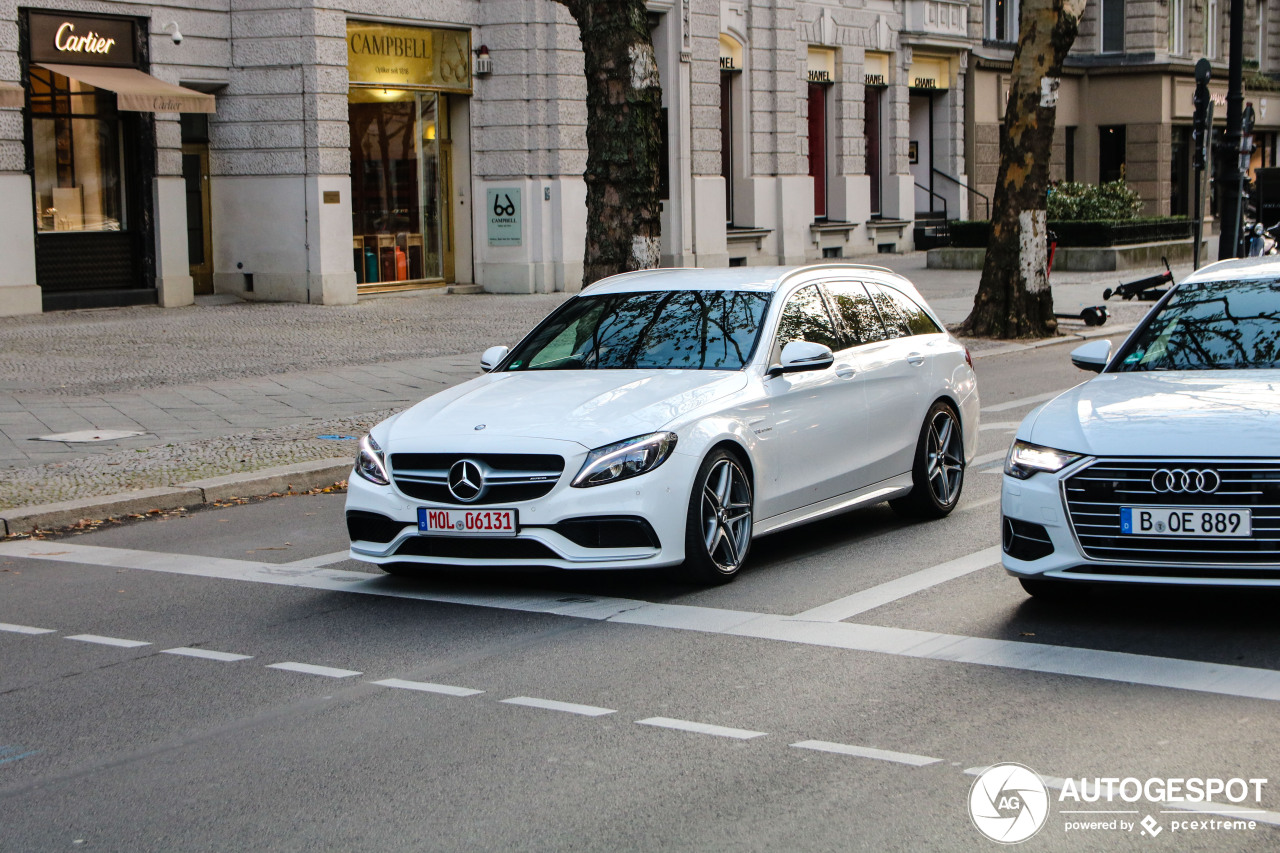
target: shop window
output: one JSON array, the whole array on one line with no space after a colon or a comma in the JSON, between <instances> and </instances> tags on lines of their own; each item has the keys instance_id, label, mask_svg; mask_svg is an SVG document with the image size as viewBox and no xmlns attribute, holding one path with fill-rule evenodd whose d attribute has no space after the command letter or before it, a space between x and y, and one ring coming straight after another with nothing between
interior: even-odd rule
<instances>
[{"instance_id":1,"label":"shop window","mask_svg":"<svg viewBox=\"0 0 1280 853\"><path fill-rule=\"evenodd\" d=\"M819 83L808 83L808 172L813 181L814 197L814 215L816 219L824 219L828 217L827 202L828 191L827 96L829 86Z\"/></svg>"},{"instance_id":2,"label":"shop window","mask_svg":"<svg viewBox=\"0 0 1280 853\"><path fill-rule=\"evenodd\" d=\"M1125 13L1123 0L1100 0L1101 36L1100 53L1120 53L1124 51L1125 35Z\"/></svg>"},{"instance_id":3,"label":"shop window","mask_svg":"<svg viewBox=\"0 0 1280 853\"><path fill-rule=\"evenodd\" d=\"M446 151L449 137L447 98L434 92L352 87L349 98L354 263L358 282L365 285L441 279L445 276L443 234L449 201Z\"/></svg>"},{"instance_id":4,"label":"shop window","mask_svg":"<svg viewBox=\"0 0 1280 853\"><path fill-rule=\"evenodd\" d=\"M1126 125L1099 126L1099 182L1103 183L1125 179L1126 146Z\"/></svg>"},{"instance_id":5,"label":"shop window","mask_svg":"<svg viewBox=\"0 0 1280 853\"><path fill-rule=\"evenodd\" d=\"M1193 172L1191 168L1192 128L1188 126L1176 126L1172 128L1170 212L1170 216L1187 216L1190 211L1190 196L1194 189Z\"/></svg>"},{"instance_id":6,"label":"shop window","mask_svg":"<svg viewBox=\"0 0 1280 853\"><path fill-rule=\"evenodd\" d=\"M733 224L733 182L734 168L733 145L733 121L734 117L733 102L734 81L737 75L730 71L720 71L720 103L721 173L725 186L726 210L726 223Z\"/></svg>"},{"instance_id":7,"label":"shop window","mask_svg":"<svg viewBox=\"0 0 1280 853\"><path fill-rule=\"evenodd\" d=\"M30 69L31 118L37 231L48 232L126 231L124 169L120 117L116 108L116 95L35 66Z\"/></svg>"},{"instance_id":8,"label":"shop window","mask_svg":"<svg viewBox=\"0 0 1280 853\"><path fill-rule=\"evenodd\" d=\"M1018 18L1020 5L1018 0L984 0L984 12L985 26L984 37L989 40L1000 42L1016 42L1019 35L1019 27Z\"/></svg>"},{"instance_id":9,"label":"shop window","mask_svg":"<svg viewBox=\"0 0 1280 853\"><path fill-rule=\"evenodd\" d=\"M881 197L882 175L882 102L884 95L884 87L866 86L865 91L864 132L866 142L865 173L870 179L870 211L873 216L879 216L882 210Z\"/></svg>"}]
</instances>

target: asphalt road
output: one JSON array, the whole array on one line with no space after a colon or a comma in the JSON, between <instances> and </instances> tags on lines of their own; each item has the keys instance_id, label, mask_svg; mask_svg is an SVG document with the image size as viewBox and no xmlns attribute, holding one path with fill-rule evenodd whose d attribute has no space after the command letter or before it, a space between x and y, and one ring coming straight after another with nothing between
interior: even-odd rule
<instances>
[{"instance_id":1,"label":"asphalt road","mask_svg":"<svg viewBox=\"0 0 1280 853\"><path fill-rule=\"evenodd\" d=\"M1053 802L1044 829L1020 846L1028 850L1280 850L1280 749L1274 735L1280 680L1274 594L1133 590L1100 592L1076 610L1033 602L997 565L999 464L1018 420L1047 394L1085 379L1059 345L979 361L984 410L978 464L969 470L961 507L943 522L907 523L882 505L756 541L750 567L729 586L697 591L642 573L437 575L409 583L346 559L341 494L285 498L164 518L62 539L0 543L0 851L489 850L976 850L1000 848L977 831L966 807L976 774L993 763L1019 762L1050 778L1268 778L1249 816L1255 829L1178 828L1178 822L1226 819L1154 802ZM1134 829L1066 829L1068 822L1126 820Z\"/></svg>"}]
</instances>

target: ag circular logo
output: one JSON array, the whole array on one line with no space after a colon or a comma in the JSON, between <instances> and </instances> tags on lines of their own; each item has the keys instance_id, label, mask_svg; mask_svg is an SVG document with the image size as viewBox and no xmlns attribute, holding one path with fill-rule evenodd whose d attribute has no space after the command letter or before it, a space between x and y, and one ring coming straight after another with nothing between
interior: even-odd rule
<instances>
[{"instance_id":1,"label":"ag circular logo","mask_svg":"<svg viewBox=\"0 0 1280 853\"><path fill-rule=\"evenodd\" d=\"M1046 822L1049 810L1049 796L1046 787L1037 774L1024 765L1013 763L1001 763L988 768L975 780L969 795L968 808L974 826L991 841L1008 844L1022 842L1036 834Z\"/></svg>"}]
</instances>

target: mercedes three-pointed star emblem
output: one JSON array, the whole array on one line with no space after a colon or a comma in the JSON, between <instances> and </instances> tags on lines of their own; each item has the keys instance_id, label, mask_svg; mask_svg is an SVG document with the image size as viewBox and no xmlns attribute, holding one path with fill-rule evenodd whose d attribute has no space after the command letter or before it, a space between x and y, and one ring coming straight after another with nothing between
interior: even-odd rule
<instances>
[{"instance_id":1,"label":"mercedes three-pointed star emblem","mask_svg":"<svg viewBox=\"0 0 1280 853\"><path fill-rule=\"evenodd\" d=\"M485 490L485 484L483 472L478 463L469 459L463 459L453 464L449 471L448 480L448 487L451 494L458 500L465 503L469 503L478 500Z\"/></svg>"}]
</instances>

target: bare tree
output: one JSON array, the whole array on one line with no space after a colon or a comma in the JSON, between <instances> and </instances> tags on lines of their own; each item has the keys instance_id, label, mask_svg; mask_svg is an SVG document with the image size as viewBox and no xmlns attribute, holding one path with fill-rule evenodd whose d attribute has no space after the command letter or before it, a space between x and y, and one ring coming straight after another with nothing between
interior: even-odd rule
<instances>
[{"instance_id":1,"label":"bare tree","mask_svg":"<svg viewBox=\"0 0 1280 853\"><path fill-rule=\"evenodd\" d=\"M584 177L587 189L587 230L583 286L619 272L658 267L660 256L660 204L658 194L660 143L661 89L644 0L556 0L567 8L579 26L587 85L587 131L588 159Z\"/></svg>"},{"instance_id":2,"label":"bare tree","mask_svg":"<svg viewBox=\"0 0 1280 853\"><path fill-rule=\"evenodd\" d=\"M1051 336L1057 331L1047 273L1046 195L1049 181L1049 165L1056 114L1056 91L1063 63L1075 39L1086 2L1082 0L1022 0L1020 22L1021 33L1013 61L1012 76L1002 129L1000 163L992 208L991 229L981 280L972 311L960 327L961 334L1002 338Z\"/></svg>"}]
</instances>

